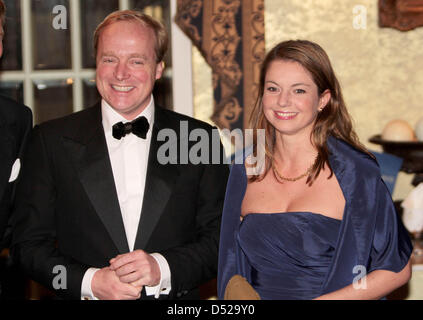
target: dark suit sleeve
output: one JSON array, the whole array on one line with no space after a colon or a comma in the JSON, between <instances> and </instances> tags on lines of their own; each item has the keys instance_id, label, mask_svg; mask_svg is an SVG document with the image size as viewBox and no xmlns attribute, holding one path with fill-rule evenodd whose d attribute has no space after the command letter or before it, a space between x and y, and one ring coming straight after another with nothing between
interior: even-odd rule
<instances>
[{"instance_id":1,"label":"dark suit sleeve","mask_svg":"<svg viewBox=\"0 0 423 320\"><path fill-rule=\"evenodd\" d=\"M14 116L13 117L12 125L13 131L8 133L13 136L14 143L10 165L2 163L2 165L6 165L6 173L11 174L12 166L16 159L22 159L23 153L29 133L32 127L32 111L27 107L22 105L13 104L11 110L12 115L9 112L9 116ZM8 225L9 216L12 209L15 187L16 184L19 179L18 179L13 182L3 181L1 183L6 185L0 200L0 239L3 239L0 249L9 245L10 237L10 229L6 232ZM23 162L21 160L21 166L23 166Z\"/></svg>"},{"instance_id":2,"label":"dark suit sleeve","mask_svg":"<svg viewBox=\"0 0 423 320\"><path fill-rule=\"evenodd\" d=\"M207 281L216 277L221 218L226 187L227 180L229 172L229 166L221 161L220 164L211 164L203 165L202 173L197 187L198 191L195 199L192 200L196 202L196 240L182 246L178 246L162 252L160 252L166 259L169 265L171 273L171 281L172 289L169 296L170 299L183 297L182 296ZM220 145L220 155L224 154L222 145Z\"/></svg>"},{"instance_id":3,"label":"dark suit sleeve","mask_svg":"<svg viewBox=\"0 0 423 320\"><path fill-rule=\"evenodd\" d=\"M83 276L88 266L82 265L60 252L56 245L55 211L56 191L53 176L53 164L50 160L48 149L41 129L36 126L30 136L24 159L25 165L21 174L21 179L18 184L16 195L16 205L12 216L13 234L11 252L14 260L31 278L45 286L56 291L59 295L69 298L80 299L80 289ZM56 271L65 269L66 273ZM61 285L54 288L54 283ZM61 277L59 282L57 276Z\"/></svg>"}]
</instances>

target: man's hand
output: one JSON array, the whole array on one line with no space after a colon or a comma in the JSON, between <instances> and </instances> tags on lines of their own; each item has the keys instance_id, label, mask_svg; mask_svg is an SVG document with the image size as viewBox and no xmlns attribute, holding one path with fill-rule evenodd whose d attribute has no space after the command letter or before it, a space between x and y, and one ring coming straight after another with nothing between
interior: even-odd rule
<instances>
[{"instance_id":1,"label":"man's hand","mask_svg":"<svg viewBox=\"0 0 423 320\"><path fill-rule=\"evenodd\" d=\"M110 269L114 271L119 278L121 282L128 283L137 287L148 286L155 286L159 284L161 277L160 268L156 260L149 254L142 250L137 250L132 252L120 255L110 260Z\"/></svg>"},{"instance_id":2,"label":"man's hand","mask_svg":"<svg viewBox=\"0 0 423 320\"><path fill-rule=\"evenodd\" d=\"M126 283L121 282L115 272L108 267L98 270L94 275L91 282L91 288L94 296L101 300L134 300L139 299L141 294L142 286L136 286Z\"/></svg>"}]
</instances>

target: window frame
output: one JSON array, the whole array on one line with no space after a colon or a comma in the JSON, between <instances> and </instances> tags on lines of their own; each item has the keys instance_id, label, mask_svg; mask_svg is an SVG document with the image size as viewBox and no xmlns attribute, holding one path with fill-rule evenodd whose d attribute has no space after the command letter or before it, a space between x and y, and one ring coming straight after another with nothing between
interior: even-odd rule
<instances>
[{"instance_id":1,"label":"window frame","mask_svg":"<svg viewBox=\"0 0 423 320\"><path fill-rule=\"evenodd\" d=\"M69 0L68 14L70 18L68 26L70 26L72 57L72 69L50 70L33 70L31 27L32 20L31 11L31 0L21 0L22 62L22 70L16 71L0 71L0 81L4 82L9 81L22 82L23 88L24 104L33 109L34 103L34 84L36 80L66 80L72 82L73 102L73 112L79 111L86 107L83 103L83 81L89 79L95 79L95 69L86 69L82 67L81 33L80 12L80 0ZM172 68L165 71L172 78L173 106L167 106L177 112L185 114L189 116L193 116L192 46L190 40L180 29L173 20L176 13L176 0L169 0L171 12L171 24ZM119 0L119 6L120 10L130 9L130 0Z\"/></svg>"}]
</instances>

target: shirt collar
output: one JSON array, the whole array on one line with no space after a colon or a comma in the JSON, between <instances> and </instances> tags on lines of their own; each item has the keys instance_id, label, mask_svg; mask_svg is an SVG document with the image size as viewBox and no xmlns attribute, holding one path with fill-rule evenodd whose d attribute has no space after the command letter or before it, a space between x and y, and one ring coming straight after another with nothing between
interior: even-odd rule
<instances>
[{"instance_id":1,"label":"shirt collar","mask_svg":"<svg viewBox=\"0 0 423 320\"><path fill-rule=\"evenodd\" d=\"M115 110L102 98L101 104L102 120L103 127L105 132L112 132L113 125L119 122L123 122L124 123L129 121L126 119ZM152 95L149 103L145 109L137 115L134 119L141 116L145 116L149 123L149 131L152 128L154 120L154 110L155 104L153 95Z\"/></svg>"}]
</instances>

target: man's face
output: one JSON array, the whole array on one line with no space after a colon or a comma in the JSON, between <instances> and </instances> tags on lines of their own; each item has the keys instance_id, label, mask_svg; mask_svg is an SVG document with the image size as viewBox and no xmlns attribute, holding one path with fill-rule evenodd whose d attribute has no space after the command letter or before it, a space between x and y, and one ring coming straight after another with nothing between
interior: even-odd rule
<instances>
[{"instance_id":1,"label":"man's face","mask_svg":"<svg viewBox=\"0 0 423 320\"><path fill-rule=\"evenodd\" d=\"M161 77L163 69L163 63L157 63L154 49L155 45L155 36L153 31L135 22L120 21L107 26L101 33L99 38L96 61L97 65L96 81L98 90L103 99L120 114L128 120L132 120L149 104L155 81Z\"/></svg>"}]
</instances>

